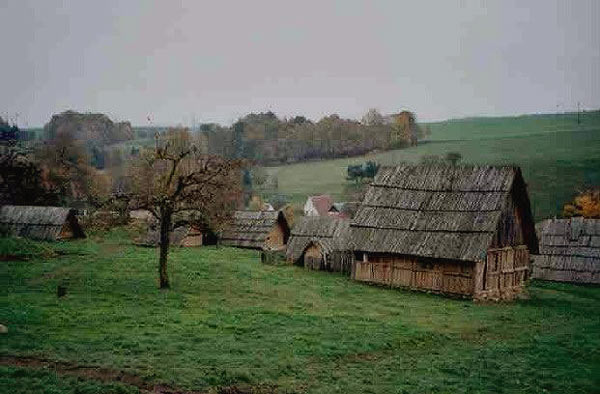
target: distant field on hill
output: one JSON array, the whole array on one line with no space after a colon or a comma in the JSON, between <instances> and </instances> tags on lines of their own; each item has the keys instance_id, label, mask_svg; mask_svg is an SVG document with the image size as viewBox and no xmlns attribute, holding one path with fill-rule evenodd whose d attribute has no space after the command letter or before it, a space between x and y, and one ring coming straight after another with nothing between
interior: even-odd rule
<instances>
[{"instance_id":1,"label":"distant field on hill","mask_svg":"<svg viewBox=\"0 0 600 394\"><path fill-rule=\"evenodd\" d=\"M423 157L429 155L443 156L449 152L457 152L462 155L464 163L485 164L513 164L521 166L529 189L532 206L536 220L560 214L563 204L572 198L575 191L590 185L600 185L600 111L581 114L581 123L577 124L577 114L536 115L496 118L476 118L430 123L431 135L429 139L412 148L376 153L354 158L310 162L267 168L268 173L278 178L278 193L285 194L291 197L297 208L303 203L307 195L327 193L340 200L345 200L346 168L349 164L361 163L367 160L374 160L384 165L392 165L402 162L418 162Z\"/></svg>"}]
</instances>

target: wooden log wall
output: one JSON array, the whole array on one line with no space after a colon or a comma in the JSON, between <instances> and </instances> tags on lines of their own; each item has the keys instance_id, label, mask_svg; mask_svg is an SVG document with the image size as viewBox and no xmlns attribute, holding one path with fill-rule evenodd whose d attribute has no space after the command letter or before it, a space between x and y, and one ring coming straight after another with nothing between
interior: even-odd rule
<instances>
[{"instance_id":1,"label":"wooden log wall","mask_svg":"<svg viewBox=\"0 0 600 394\"><path fill-rule=\"evenodd\" d=\"M312 244L305 250L303 258L304 260L304 268L312 270L324 270L325 268L324 255L322 254L322 250L320 246L315 244Z\"/></svg>"},{"instance_id":2,"label":"wooden log wall","mask_svg":"<svg viewBox=\"0 0 600 394\"><path fill-rule=\"evenodd\" d=\"M409 257L389 255L368 255L368 261L355 261L352 276L354 280L387 285L393 287L402 287L465 296L473 296L474 286L474 263L468 262L432 260L415 257Z\"/></svg>"},{"instance_id":3,"label":"wooden log wall","mask_svg":"<svg viewBox=\"0 0 600 394\"><path fill-rule=\"evenodd\" d=\"M318 270L322 270L332 272L339 272L345 274L351 274L353 259L353 254L348 251L337 251L326 253L325 254L320 246L313 244L306 249L303 256L303 261L305 269Z\"/></svg>"},{"instance_id":4,"label":"wooden log wall","mask_svg":"<svg viewBox=\"0 0 600 394\"><path fill-rule=\"evenodd\" d=\"M351 273L353 261L353 256L352 252L346 251L336 251L328 254L326 261L326 270L333 272L339 272L347 275Z\"/></svg>"},{"instance_id":5,"label":"wooden log wall","mask_svg":"<svg viewBox=\"0 0 600 394\"><path fill-rule=\"evenodd\" d=\"M285 246L285 232L283 226L278 222L269 233L265 239L264 244L264 248L272 250L279 250Z\"/></svg>"},{"instance_id":6,"label":"wooden log wall","mask_svg":"<svg viewBox=\"0 0 600 394\"><path fill-rule=\"evenodd\" d=\"M521 246L492 249L488 250L486 261L477 265L476 273L475 294L476 298L483 299L512 299L522 291L526 282L529 277L529 251L525 245L519 245Z\"/></svg>"}]
</instances>

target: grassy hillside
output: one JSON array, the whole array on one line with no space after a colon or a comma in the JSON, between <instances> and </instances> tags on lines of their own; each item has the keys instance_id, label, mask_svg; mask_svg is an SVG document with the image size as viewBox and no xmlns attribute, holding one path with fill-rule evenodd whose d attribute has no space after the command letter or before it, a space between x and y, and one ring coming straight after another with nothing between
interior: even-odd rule
<instances>
[{"instance_id":1,"label":"grassy hillside","mask_svg":"<svg viewBox=\"0 0 600 394\"><path fill-rule=\"evenodd\" d=\"M373 154L357 158L312 162L268 168L268 172L278 178L278 192L289 195L298 206L303 203L307 195L329 193L342 200L347 198L344 191L346 168L349 164L361 163L367 160L375 160L384 165L391 165L401 162L418 162L423 156L432 155L444 156L447 152L459 152L463 157L463 162L482 164L515 164L521 166L528 184L535 217L539 219L560 214L563 204L571 198L577 190L590 185L600 185L600 112L582 114L582 123L577 125L576 114L548 115L534 115L506 118L477 118L431 123L431 137L416 147Z\"/></svg>"},{"instance_id":2,"label":"grassy hillside","mask_svg":"<svg viewBox=\"0 0 600 394\"><path fill-rule=\"evenodd\" d=\"M481 304L426 294L368 286L335 274L306 271L299 267L262 265L256 252L226 248L174 249L171 256L172 290L159 292L156 287L156 250L130 246L126 234L118 230L105 238L83 240L54 246L63 257L4 262L0 266L0 317L10 331L0 339L0 356L23 355L124 371L141 377L145 382L158 382L181 388L215 390L223 386L265 388L282 392L334 393L363 392L592 392L599 386L600 354L599 288L535 282L529 287L530 299L508 304ZM15 388L28 393L44 384L48 392L127 392L123 387L99 386L26 368L3 367L0 390L8 393ZM67 297L56 298L56 285L67 286Z\"/></svg>"}]
</instances>

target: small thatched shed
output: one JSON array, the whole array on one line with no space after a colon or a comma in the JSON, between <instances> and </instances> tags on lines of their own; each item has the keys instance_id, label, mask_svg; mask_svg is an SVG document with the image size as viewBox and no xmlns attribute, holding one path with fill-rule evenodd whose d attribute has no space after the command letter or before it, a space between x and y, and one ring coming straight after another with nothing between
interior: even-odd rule
<instances>
[{"instance_id":1,"label":"small thatched shed","mask_svg":"<svg viewBox=\"0 0 600 394\"><path fill-rule=\"evenodd\" d=\"M170 245L175 246L188 247L203 246L203 232L195 226L188 225L179 227L172 231L169 236L170 241ZM158 228L150 227L145 235L138 239L135 243L141 246L155 247L159 245L160 241L160 232Z\"/></svg>"},{"instance_id":2,"label":"small thatched shed","mask_svg":"<svg viewBox=\"0 0 600 394\"><path fill-rule=\"evenodd\" d=\"M510 299L521 290L529 276L530 252L537 253L537 241L525 183L518 167L401 165L397 167L382 168L370 186L351 224L351 245L355 253L352 277L356 280L477 298Z\"/></svg>"},{"instance_id":3,"label":"small thatched shed","mask_svg":"<svg viewBox=\"0 0 600 394\"><path fill-rule=\"evenodd\" d=\"M264 250L283 250L287 244L290 233L290 227L282 211L235 211L232 224L222 233L220 238L223 245L245 248Z\"/></svg>"},{"instance_id":4,"label":"small thatched shed","mask_svg":"<svg viewBox=\"0 0 600 394\"><path fill-rule=\"evenodd\" d=\"M58 207L36 206L19 206L5 205L0 208L0 226L11 235L42 240L58 240L76 238L84 238L85 234L78 222L76 215L76 210L70 208Z\"/></svg>"},{"instance_id":5,"label":"small thatched shed","mask_svg":"<svg viewBox=\"0 0 600 394\"><path fill-rule=\"evenodd\" d=\"M580 283L600 284L600 219L591 219L580 217L575 217L568 219L551 219L540 222L536 226L539 239L539 255L534 256L533 264L532 277L545 280Z\"/></svg>"},{"instance_id":6,"label":"small thatched shed","mask_svg":"<svg viewBox=\"0 0 600 394\"><path fill-rule=\"evenodd\" d=\"M308 269L340 272L349 274L351 272L353 256L348 246L349 220L331 216L304 216L293 227L287 250L286 257L288 261L298 265L302 265Z\"/></svg>"}]
</instances>

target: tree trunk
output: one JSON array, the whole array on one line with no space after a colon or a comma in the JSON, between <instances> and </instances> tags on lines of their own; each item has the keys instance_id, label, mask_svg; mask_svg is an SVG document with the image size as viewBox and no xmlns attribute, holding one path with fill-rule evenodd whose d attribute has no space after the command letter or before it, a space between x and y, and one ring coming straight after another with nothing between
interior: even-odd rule
<instances>
[{"instance_id":1,"label":"tree trunk","mask_svg":"<svg viewBox=\"0 0 600 394\"><path fill-rule=\"evenodd\" d=\"M160 243L159 272L159 286L162 290L170 287L168 276L167 267L167 262L170 240L169 236L171 224L171 212L164 212L161 214L160 233Z\"/></svg>"}]
</instances>

